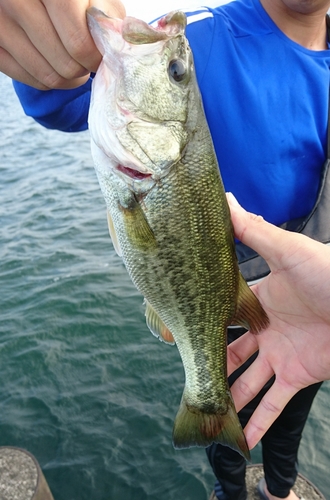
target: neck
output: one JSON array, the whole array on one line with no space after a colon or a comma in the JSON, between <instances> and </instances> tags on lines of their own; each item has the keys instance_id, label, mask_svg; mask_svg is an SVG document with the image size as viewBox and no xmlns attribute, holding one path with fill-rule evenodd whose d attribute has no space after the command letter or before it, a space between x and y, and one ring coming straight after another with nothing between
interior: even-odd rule
<instances>
[{"instance_id":1,"label":"neck","mask_svg":"<svg viewBox=\"0 0 330 500\"><path fill-rule=\"evenodd\" d=\"M324 1L322 6L314 7L310 4L313 2L300 2L300 6L298 5L293 8L288 7L288 2L281 0L260 0L263 7L278 27L287 37L306 48L315 51L327 49L327 33L325 17L330 6L330 2ZM295 3L298 4L297 0Z\"/></svg>"}]
</instances>

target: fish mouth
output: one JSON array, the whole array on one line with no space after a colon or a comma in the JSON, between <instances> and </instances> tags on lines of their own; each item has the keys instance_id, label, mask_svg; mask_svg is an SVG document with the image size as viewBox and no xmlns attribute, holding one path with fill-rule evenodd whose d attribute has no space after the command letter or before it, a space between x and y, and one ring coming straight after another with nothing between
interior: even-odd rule
<instances>
[{"instance_id":1,"label":"fish mouth","mask_svg":"<svg viewBox=\"0 0 330 500\"><path fill-rule=\"evenodd\" d=\"M135 169L120 164L116 166L116 170L136 181L141 181L146 180L151 178L152 174L150 173L144 173Z\"/></svg>"}]
</instances>

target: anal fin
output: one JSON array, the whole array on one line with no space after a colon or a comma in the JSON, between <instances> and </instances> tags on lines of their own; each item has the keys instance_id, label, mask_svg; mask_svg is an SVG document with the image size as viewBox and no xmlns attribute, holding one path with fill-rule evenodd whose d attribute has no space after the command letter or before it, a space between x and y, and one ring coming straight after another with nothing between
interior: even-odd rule
<instances>
[{"instance_id":1,"label":"anal fin","mask_svg":"<svg viewBox=\"0 0 330 500\"><path fill-rule=\"evenodd\" d=\"M176 343L172 334L165 324L161 319L157 313L147 300L145 300L146 308L145 317L146 315L146 322L148 327L154 336L158 338L162 341L168 344L173 345Z\"/></svg>"},{"instance_id":2,"label":"anal fin","mask_svg":"<svg viewBox=\"0 0 330 500\"><path fill-rule=\"evenodd\" d=\"M251 290L243 277L241 273L239 275L239 288L237 308L232 324L237 324L249 330L253 333L257 333L266 328L269 324L269 319L261 304L258 299Z\"/></svg>"}]
</instances>

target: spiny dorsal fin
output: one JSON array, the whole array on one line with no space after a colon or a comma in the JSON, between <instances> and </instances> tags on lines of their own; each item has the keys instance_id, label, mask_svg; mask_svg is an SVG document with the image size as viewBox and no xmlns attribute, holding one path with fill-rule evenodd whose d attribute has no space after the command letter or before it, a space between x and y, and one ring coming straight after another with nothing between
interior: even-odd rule
<instances>
[{"instance_id":1,"label":"spiny dorsal fin","mask_svg":"<svg viewBox=\"0 0 330 500\"><path fill-rule=\"evenodd\" d=\"M148 327L154 336L158 338L162 341L168 344L172 345L176 344L172 334L156 312L147 300L145 300L146 308L145 317L146 315L146 322Z\"/></svg>"},{"instance_id":2,"label":"spiny dorsal fin","mask_svg":"<svg viewBox=\"0 0 330 500\"><path fill-rule=\"evenodd\" d=\"M257 333L266 328L269 323L268 317L258 299L251 290L240 272L239 279L239 288L237 308L233 324L238 324L249 330L253 333Z\"/></svg>"},{"instance_id":3,"label":"spiny dorsal fin","mask_svg":"<svg viewBox=\"0 0 330 500\"><path fill-rule=\"evenodd\" d=\"M109 233L115 250L118 255L118 256L122 257L122 253L119 242L117 236L114 226L112 218L108 210L107 212L107 217Z\"/></svg>"}]
</instances>

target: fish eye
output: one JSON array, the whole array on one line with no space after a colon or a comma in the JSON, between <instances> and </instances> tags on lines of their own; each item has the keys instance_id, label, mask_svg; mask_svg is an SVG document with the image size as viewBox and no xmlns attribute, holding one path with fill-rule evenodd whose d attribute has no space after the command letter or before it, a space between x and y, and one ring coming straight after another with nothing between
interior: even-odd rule
<instances>
[{"instance_id":1,"label":"fish eye","mask_svg":"<svg viewBox=\"0 0 330 500\"><path fill-rule=\"evenodd\" d=\"M186 75L186 66L184 62L180 59L173 59L169 64L169 74L172 79L176 82L182 82Z\"/></svg>"}]
</instances>

